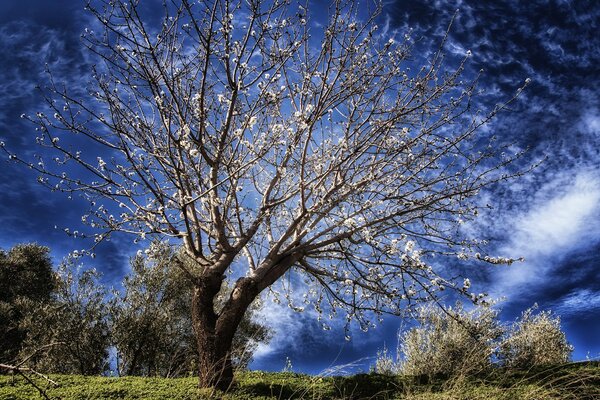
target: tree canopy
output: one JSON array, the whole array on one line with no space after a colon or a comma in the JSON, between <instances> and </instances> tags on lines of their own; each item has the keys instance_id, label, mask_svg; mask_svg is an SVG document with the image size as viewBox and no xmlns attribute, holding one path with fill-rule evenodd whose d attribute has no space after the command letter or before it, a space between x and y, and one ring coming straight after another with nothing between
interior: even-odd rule
<instances>
[{"instance_id":1,"label":"tree canopy","mask_svg":"<svg viewBox=\"0 0 600 400\"><path fill-rule=\"evenodd\" d=\"M88 200L91 208L81 219L95 229L97 243L117 232L129 233L139 240L154 236L180 241L193 264L176 263L193 285L193 318L200 355L201 385L228 384L231 376L230 351L234 335L250 303L268 287L276 298L285 297L296 311L304 309L288 291L293 285L272 286L290 271L300 272L310 287L301 300L333 315L342 310L365 329L372 325L371 315L398 314L448 288L479 298L462 282L442 274L434 256L500 263L512 261L480 254L480 240L466 236L460 225L478 215L477 194L484 188L519 174L503 169L522 154L507 153L480 129L512 99L485 113L473 105L477 81L461 77L469 53L452 67L445 64L444 43L418 68L411 57L414 40L377 27L380 3L339 0L330 3L322 22L308 6L289 1L219 0L196 2L184 0L180 3L164 3L161 23L151 22L137 1L94 1L87 7L97 18L98 28L88 29L82 39L95 58L87 93L52 78L45 92L49 109L26 117L37 125L43 152L35 163L11 153L9 157L21 161L40 173L40 182L52 189L79 195ZM223 306L217 309L214 303L227 274L234 269L238 278Z\"/></svg>"},{"instance_id":2,"label":"tree canopy","mask_svg":"<svg viewBox=\"0 0 600 400\"><path fill-rule=\"evenodd\" d=\"M27 333L21 324L32 304L49 300L51 293L54 288L54 279L51 261L48 248L33 243L17 245L6 251L0 249L0 361L12 361L20 351Z\"/></svg>"}]
</instances>

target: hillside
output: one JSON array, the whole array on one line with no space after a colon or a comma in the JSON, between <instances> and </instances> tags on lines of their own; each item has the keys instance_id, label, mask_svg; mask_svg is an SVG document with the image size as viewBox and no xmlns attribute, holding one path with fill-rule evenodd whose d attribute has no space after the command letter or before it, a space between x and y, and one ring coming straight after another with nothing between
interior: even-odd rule
<instances>
[{"instance_id":1,"label":"hillside","mask_svg":"<svg viewBox=\"0 0 600 400\"><path fill-rule=\"evenodd\" d=\"M231 400L254 399L405 399L410 400L473 399L491 400L504 399L600 399L600 364L596 361L528 371L498 370L484 377L445 380L440 378L431 380L424 377L395 377L373 374L361 374L348 377L318 377L292 373L267 373L258 371L244 372L237 375L237 387L226 393L196 389L197 379L193 377L177 379L130 377L118 378L65 375L52 375L52 379L58 383L59 387L51 387L39 377L34 380L51 398L70 399L226 399ZM22 376L0 376L0 400L39 399L43 397Z\"/></svg>"}]
</instances>

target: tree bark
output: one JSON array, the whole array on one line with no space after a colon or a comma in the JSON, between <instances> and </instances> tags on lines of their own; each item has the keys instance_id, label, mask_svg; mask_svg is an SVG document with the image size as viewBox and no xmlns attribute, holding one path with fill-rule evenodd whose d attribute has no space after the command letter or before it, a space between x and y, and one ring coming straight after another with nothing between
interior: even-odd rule
<instances>
[{"instance_id":1,"label":"tree bark","mask_svg":"<svg viewBox=\"0 0 600 400\"><path fill-rule=\"evenodd\" d=\"M198 280L193 288L192 303L192 319L199 357L198 367L199 373L199 386L227 390L233 382L233 370L230 357L230 347L222 339L218 333L216 328L218 317L214 309L214 300L220 289L223 277L205 277Z\"/></svg>"},{"instance_id":2,"label":"tree bark","mask_svg":"<svg viewBox=\"0 0 600 400\"><path fill-rule=\"evenodd\" d=\"M291 266L301 258L300 252L283 257L268 268L264 268L269 272L260 276L258 280L248 277L244 277L237 280L229 298L218 315L214 311L214 300L219 292L224 276L206 276L197 280L194 287L192 302L192 318L199 356L199 387L217 388L225 391L229 389L233 383L233 367L231 357L233 339L238 327L242 320L248 308L262 290L270 285L286 272Z\"/></svg>"},{"instance_id":3,"label":"tree bark","mask_svg":"<svg viewBox=\"0 0 600 400\"><path fill-rule=\"evenodd\" d=\"M192 310L192 317L199 356L199 387L215 387L224 391L230 388L233 382L233 366L231 356L233 339L237 329L247 309L258 293L256 286L249 278L242 278L237 281L230 298L226 303L218 316L214 311L214 299L220 288L221 280L217 283L204 280L199 281L194 288Z\"/></svg>"}]
</instances>

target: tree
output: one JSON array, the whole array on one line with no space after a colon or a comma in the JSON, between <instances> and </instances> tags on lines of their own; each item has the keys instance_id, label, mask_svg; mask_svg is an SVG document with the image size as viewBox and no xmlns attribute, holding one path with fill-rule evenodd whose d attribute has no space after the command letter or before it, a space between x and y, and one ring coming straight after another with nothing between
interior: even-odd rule
<instances>
[{"instance_id":1,"label":"tree","mask_svg":"<svg viewBox=\"0 0 600 400\"><path fill-rule=\"evenodd\" d=\"M371 312L397 314L449 287L467 293L460 283L442 276L432 260L435 255L478 259L493 263L512 261L475 254L479 242L465 236L458 226L478 213L475 195L484 188L520 173L503 169L521 155L500 154L504 148L477 130L507 104L500 104L487 114L472 108L475 81L462 82L461 75L469 54L453 69L443 65L443 43L422 68L412 71L410 37L397 41L392 32L379 32L375 23L379 6L364 20L356 15L370 7L351 0L332 1L325 25L314 23L307 7L280 0L215 0L164 4L162 23L152 24L138 1L96 1L87 8L97 17L101 32L87 31L83 40L97 59L87 95L52 78L46 91L48 110L26 117L37 125L44 152L35 163L9 152L10 157L41 173L38 181L52 189L77 194L90 201L90 210L82 219L96 230L95 241L106 240L113 232L126 232L142 240L152 235L180 241L194 265L174 262L192 282L192 319L199 355L199 384L227 388L233 379L231 351L235 333L249 306L265 289L278 290L273 284L292 271L302 274L309 286L305 300L321 311L328 305L333 314L342 309L365 330L371 325ZM224 305L217 311L215 301L229 272L241 270Z\"/></svg>"},{"instance_id":2,"label":"tree","mask_svg":"<svg viewBox=\"0 0 600 400\"><path fill-rule=\"evenodd\" d=\"M498 312L488 307L478 307L471 311L465 311L458 302L455 307L444 310L438 307L424 307L419 310L418 320L420 324L404 333L399 339L399 350L401 354L401 360L398 370L404 374L412 375L445 376L471 375L487 371L492 364L492 357L495 352L498 341L504 332L497 319Z\"/></svg>"},{"instance_id":3,"label":"tree","mask_svg":"<svg viewBox=\"0 0 600 400\"><path fill-rule=\"evenodd\" d=\"M50 373L96 375L105 372L108 366L108 350L110 343L110 336L108 328L108 308L106 302L107 291L99 282L99 273L93 269L82 270L80 265L77 265L74 259L67 259L59 267L55 277L55 290L48 301L36 304L22 321L22 325L28 332L21 353L24 357L36 353L29 361L29 365L38 370ZM45 351L36 351L41 347L46 347Z\"/></svg>"},{"instance_id":4,"label":"tree","mask_svg":"<svg viewBox=\"0 0 600 400\"><path fill-rule=\"evenodd\" d=\"M191 295L192 283L182 274L181 270L171 268L173 258L183 258L183 263L190 263L183 252L171 249L166 243L153 242L145 254L141 252L131 260L132 271L124 280L124 292L112 304L112 334L119 361L119 374L174 377L196 372L198 356L192 327L191 312ZM258 310L259 304L255 303L247 312L234 338L232 349L233 364L238 368L245 368L251 360L254 351L258 343L269 341L269 330L253 320L253 313ZM230 290L225 286L217 300L217 308L222 306L225 297Z\"/></svg>"},{"instance_id":5,"label":"tree","mask_svg":"<svg viewBox=\"0 0 600 400\"><path fill-rule=\"evenodd\" d=\"M20 350L27 333L21 323L25 317L37 303L47 301L54 287L54 282L51 262L48 248L35 244L21 244L13 247L7 252L0 250L0 360L8 362L14 360Z\"/></svg>"},{"instance_id":6,"label":"tree","mask_svg":"<svg viewBox=\"0 0 600 400\"><path fill-rule=\"evenodd\" d=\"M515 368L529 368L543 366L564 364L570 360L573 348L568 342L565 334L561 329L559 316L555 316L549 311L542 311L536 314L537 305L524 311L519 319L513 324L507 336L499 346L499 360L504 366Z\"/></svg>"}]
</instances>

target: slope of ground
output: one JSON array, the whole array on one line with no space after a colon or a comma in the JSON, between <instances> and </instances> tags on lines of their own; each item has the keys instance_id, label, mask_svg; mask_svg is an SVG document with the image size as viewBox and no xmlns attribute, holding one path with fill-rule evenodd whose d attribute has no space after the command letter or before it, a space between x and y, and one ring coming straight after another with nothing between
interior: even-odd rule
<instances>
[{"instance_id":1,"label":"slope of ground","mask_svg":"<svg viewBox=\"0 0 600 400\"><path fill-rule=\"evenodd\" d=\"M570 364L557 367L526 371L498 370L483 377L458 378L450 379L419 377L398 377L373 374L362 374L346 377L319 377L290 373L243 372L237 375L237 386L226 393L196 388L196 377L174 379L130 377L119 378L54 375L50 377L61 386L54 387L41 378L30 377L52 399L165 399L221 399L232 400L255 399L309 399L313 400L330 399L392 399L423 400L462 399L468 400L557 399L600 399L600 364L596 362ZM0 377L0 400L43 399L39 391L22 377L5 375Z\"/></svg>"}]
</instances>

